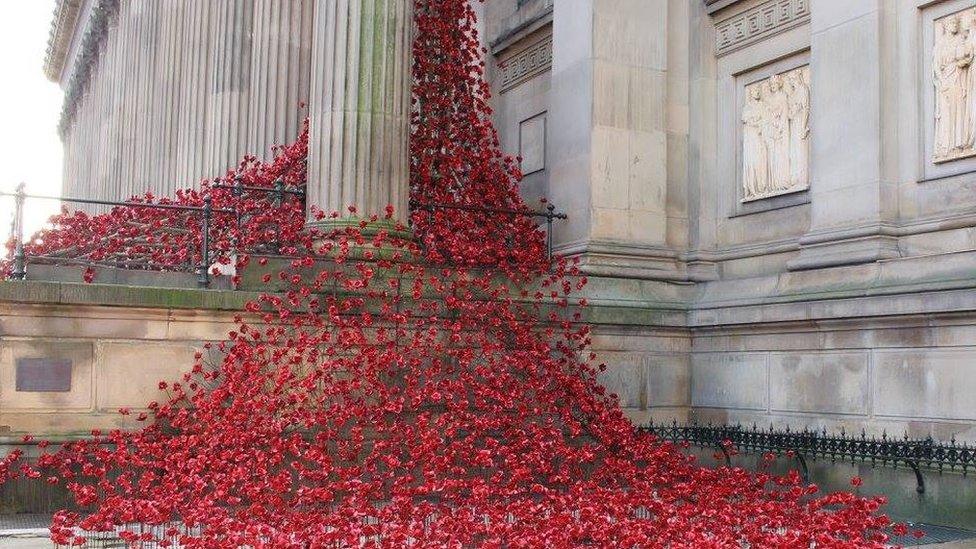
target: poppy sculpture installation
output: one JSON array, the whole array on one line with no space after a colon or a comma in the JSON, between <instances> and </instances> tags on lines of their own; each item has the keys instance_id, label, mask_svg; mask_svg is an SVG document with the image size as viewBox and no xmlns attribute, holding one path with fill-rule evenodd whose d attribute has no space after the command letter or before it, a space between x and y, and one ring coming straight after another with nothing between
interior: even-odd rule
<instances>
[{"instance_id":1,"label":"poppy sculpture installation","mask_svg":"<svg viewBox=\"0 0 976 549\"><path fill-rule=\"evenodd\" d=\"M61 544L84 544L84 531L113 530L131 544L192 547L544 547L883 547L890 521L878 511L884 501L842 492L824 495L794 474L782 477L735 468L703 468L674 445L637 432L599 383L578 294L586 282L570 261L547 259L544 236L526 216L493 214L474 208L430 208L412 213L411 227L389 225L394 211L367 212L357 226L318 230L305 221L339 216L337 212L305 212L299 200L272 201L268 193L238 193L205 181L199 189L178 194L173 203L198 205L208 196L215 207L236 209L242 219L216 218L210 234L220 262L237 261L239 269L263 269L268 292L247 306L227 340L203 349L182 379L159 384L172 398L148 404L141 430L94 432L90 439L48 446L32 461L15 452L0 462L0 478L28 477L68 488L77 505L54 515L51 539ZM412 197L425 203L522 210L517 163L501 153L493 127L473 11L466 0L417 0L410 186ZM28 245L32 253L70 249L80 254L141 255L161 270L185 263L200 234L199 226L171 211L119 208L103 215L62 214ZM248 157L230 175L253 187L304 184L308 130L267 164ZM230 252L250 249L275 238L283 258L254 260Z\"/></svg>"}]
</instances>

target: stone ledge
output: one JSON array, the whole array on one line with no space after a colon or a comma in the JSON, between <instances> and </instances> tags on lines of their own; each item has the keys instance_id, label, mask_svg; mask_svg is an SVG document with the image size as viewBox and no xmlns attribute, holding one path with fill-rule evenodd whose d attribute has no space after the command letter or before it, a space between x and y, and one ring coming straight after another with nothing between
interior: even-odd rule
<instances>
[{"instance_id":1,"label":"stone ledge","mask_svg":"<svg viewBox=\"0 0 976 549\"><path fill-rule=\"evenodd\" d=\"M712 281L695 285L591 275L588 284L581 296L591 303L583 312L583 319L591 323L649 326L694 327L892 315L976 311L976 251L942 255L937 263L923 257L877 262L872 264L785 273L748 279ZM236 311L262 294L258 291L168 288L28 280L0 282L0 302Z\"/></svg>"},{"instance_id":2,"label":"stone ledge","mask_svg":"<svg viewBox=\"0 0 976 549\"><path fill-rule=\"evenodd\" d=\"M241 310L247 302L261 296L259 292L178 288L168 288L61 282L8 280L0 282L0 301L23 303L85 305L159 308L226 310Z\"/></svg>"}]
</instances>

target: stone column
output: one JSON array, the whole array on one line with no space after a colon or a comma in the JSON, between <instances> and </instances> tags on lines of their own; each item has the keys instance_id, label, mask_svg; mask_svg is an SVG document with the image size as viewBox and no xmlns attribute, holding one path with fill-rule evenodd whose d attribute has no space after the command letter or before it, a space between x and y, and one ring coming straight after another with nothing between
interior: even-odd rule
<instances>
[{"instance_id":1,"label":"stone column","mask_svg":"<svg viewBox=\"0 0 976 549\"><path fill-rule=\"evenodd\" d=\"M886 47L884 0L850 0L841 4L828 0L814 0L811 5L811 183L810 187L812 215L810 231L800 239L801 253L787 265L793 270L865 263L899 257L897 241L889 227L897 215L897 185L885 167L892 157L884 149L893 143L883 125L887 104L895 86L885 82L884 65L890 54Z\"/></svg>"},{"instance_id":2,"label":"stone column","mask_svg":"<svg viewBox=\"0 0 976 549\"><path fill-rule=\"evenodd\" d=\"M248 151L262 158L271 158L271 146L290 143L298 136L306 113L305 105L309 99L310 50L315 2L311 0L252 0L253 8L252 48L250 76L250 98L248 116Z\"/></svg>"},{"instance_id":3,"label":"stone column","mask_svg":"<svg viewBox=\"0 0 976 549\"><path fill-rule=\"evenodd\" d=\"M412 0L332 0L318 4L315 11L312 44L312 62L308 180L308 203L328 212L338 211L342 217L327 224L358 223L358 217L376 214L383 216L387 205L394 205L396 220L405 221L408 216L409 154L408 150L411 72ZM348 210L348 205L355 205L359 211L354 217Z\"/></svg>"},{"instance_id":4,"label":"stone column","mask_svg":"<svg viewBox=\"0 0 976 549\"><path fill-rule=\"evenodd\" d=\"M250 96L251 43L254 8L253 3L233 0L215 0L210 3L212 23L214 27L211 43L211 81L207 121L207 134L209 138L207 164L219 174L228 168L236 166L247 150L247 121Z\"/></svg>"}]
</instances>

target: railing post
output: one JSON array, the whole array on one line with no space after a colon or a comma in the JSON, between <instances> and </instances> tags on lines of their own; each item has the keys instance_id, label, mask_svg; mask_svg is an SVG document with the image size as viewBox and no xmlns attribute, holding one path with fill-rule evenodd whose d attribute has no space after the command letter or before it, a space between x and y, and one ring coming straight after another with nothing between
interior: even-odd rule
<instances>
[{"instance_id":1,"label":"railing post","mask_svg":"<svg viewBox=\"0 0 976 549\"><path fill-rule=\"evenodd\" d=\"M274 183L274 206L277 208L281 206L283 202L284 190L284 183L282 179L277 179Z\"/></svg>"},{"instance_id":2,"label":"railing post","mask_svg":"<svg viewBox=\"0 0 976 549\"><path fill-rule=\"evenodd\" d=\"M199 270L198 285L205 288L209 286L209 257L210 253L209 244L209 232L212 213L212 199L209 195L204 198L204 203L202 211L201 236L201 261Z\"/></svg>"},{"instance_id":3,"label":"railing post","mask_svg":"<svg viewBox=\"0 0 976 549\"><path fill-rule=\"evenodd\" d=\"M281 178L274 180L274 207L279 208L282 206L284 198L284 182ZM276 236L274 245L277 254L281 255L281 225L280 221L276 221L275 228L276 226Z\"/></svg>"},{"instance_id":4,"label":"railing post","mask_svg":"<svg viewBox=\"0 0 976 549\"><path fill-rule=\"evenodd\" d=\"M25 185L22 181L18 186L16 190L15 203L15 209L12 230L13 235L15 239L15 246L13 260L13 268L11 274L12 278L17 279L26 279L26 257L23 240L23 210L26 198Z\"/></svg>"},{"instance_id":5,"label":"railing post","mask_svg":"<svg viewBox=\"0 0 976 549\"><path fill-rule=\"evenodd\" d=\"M242 177L240 174L236 174L234 180L232 194L236 199L234 203L236 229L237 235L234 244L235 252L239 254L242 248L242 242L244 241L242 216L240 200L244 193Z\"/></svg>"},{"instance_id":6,"label":"railing post","mask_svg":"<svg viewBox=\"0 0 976 549\"><path fill-rule=\"evenodd\" d=\"M547 259L552 259L552 233L554 214L555 206L551 203L547 205L546 222L547 220L547 226L546 235L547 241Z\"/></svg>"}]
</instances>

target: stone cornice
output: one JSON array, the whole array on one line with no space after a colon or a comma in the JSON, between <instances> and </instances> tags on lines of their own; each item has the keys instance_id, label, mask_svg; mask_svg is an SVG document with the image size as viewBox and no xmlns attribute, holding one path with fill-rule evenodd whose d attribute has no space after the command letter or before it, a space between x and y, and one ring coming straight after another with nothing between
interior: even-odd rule
<instances>
[{"instance_id":1,"label":"stone cornice","mask_svg":"<svg viewBox=\"0 0 976 549\"><path fill-rule=\"evenodd\" d=\"M54 9L43 69L45 74L49 80L57 82L64 68L72 39L74 35L82 5L82 0L58 0Z\"/></svg>"},{"instance_id":2,"label":"stone cornice","mask_svg":"<svg viewBox=\"0 0 976 549\"><path fill-rule=\"evenodd\" d=\"M712 14L719 11L731 6L744 0L703 0L705 7L707 13Z\"/></svg>"},{"instance_id":3,"label":"stone cornice","mask_svg":"<svg viewBox=\"0 0 976 549\"><path fill-rule=\"evenodd\" d=\"M518 53L507 58L499 64L500 82L500 92L504 92L530 79L536 75L550 70L552 62L552 36L550 32Z\"/></svg>"},{"instance_id":4,"label":"stone cornice","mask_svg":"<svg viewBox=\"0 0 976 549\"><path fill-rule=\"evenodd\" d=\"M76 111L78 102L83 95L91 78L91 74L97 64L99 55L99 47L107 35L110 21L117 15L120 7L120 0L96 0L85 28L85 33L80 41L77 54L71 68L71 73L67 78L64 87L64 101L58 127L59 134L63 136L69 127ZM64 67L65 60L62 59L60 72ZM67 39L67 44L71 42L70 34ZM78 0L62 0L63 3Z\"/></svg>"},{"instance_id":5,"label":"stone cornice","mask_svg":"<svg viewBox=\"0 0 976 549\"><path fill-rule=\"evenodd\" d=\"M500 29L496 35L488 37L491 53L498 56L506 49L544 26L552 23L554 7L553 0L533 0L523 5L512 15L503 19Z\"/></svg>"}]
</instances>

